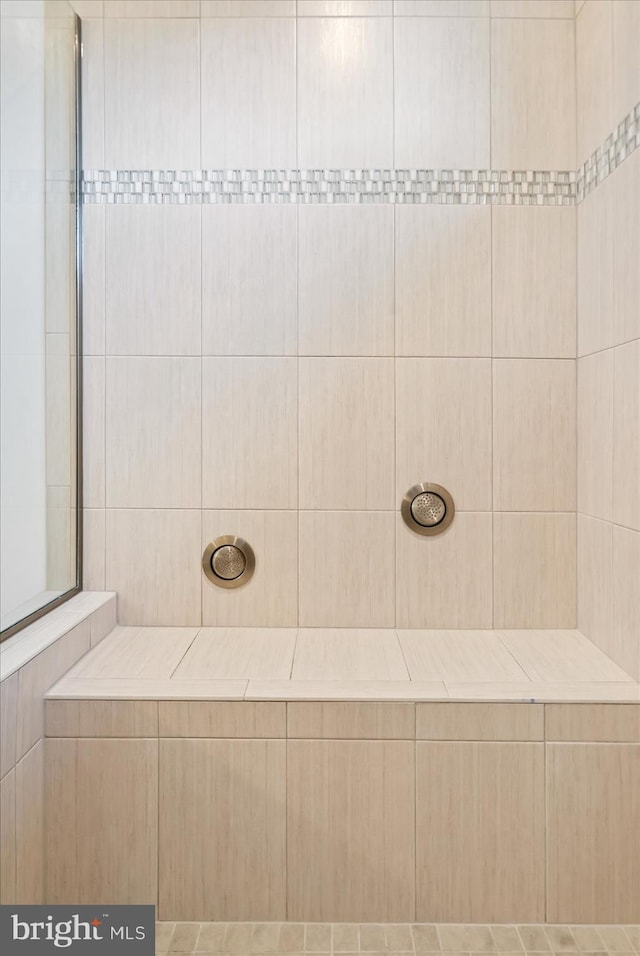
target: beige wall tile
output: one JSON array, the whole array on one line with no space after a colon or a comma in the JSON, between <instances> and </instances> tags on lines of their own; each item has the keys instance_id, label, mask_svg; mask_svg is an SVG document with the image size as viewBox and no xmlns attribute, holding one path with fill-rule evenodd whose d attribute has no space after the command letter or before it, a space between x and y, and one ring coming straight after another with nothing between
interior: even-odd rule
<instances>
[{"instance_id":1,"label":"beige wall tile","mask_svg":"<svg viewBox=\"0 0 640 956\"><path fill-rule=\"evenodd\" d=\"M105 504L105 360L103 356L94 356L86 355L83 360L83 503L86 508L104 508Z\"/></svg>"},{"instance_id":2,"label":"beige wall tile","mask_svg":"<svg viewBox=\"0 0 640 956\"><path fill-rule=\"evenodd\" d=\"M248 681L211 680L192 680L188 681L165 678L83 678L65 677L56 684L47 694L47 699L131 700L243 700Z\"/></svg>"},{"instance_id":3,"label":"beige wall tile","mask_svg":"<svg viewBox=\"0 0 640 956\"><path fill-rule=\"evenodd\" d=\"M299 602L300 625L318 627L389 627L394 625L394 574L395 558L394 535L394 515L390 512L301 512L299 516L300 525ZM354 559L354 543L364 541L368 545Z\"/></svg>"},{"instance_id":4,"label":"beige wall tile","mask_svg":"<svg viewBox=\"0 0 640 956\"><path fill-rule=\"evenodd\" d=\"M613 293L614 317L614 343L619 344L640 337L640 270L636 267L640 259L640 151L636 150L615 171L612 182L613 196L613 267L615 278Z\"/></svg>"},{"instance_id":5,"label":"beige wall tile","mask_svg":"<svg viewBox=\"0 0 640 956\"><path fill-rule=\"evenodd\" d=\"M227 16L231 17L276 16L296 16L296 0L201 0L201 17Z\"/></svg>"},{"instance_id":6,"label":"beige wall tile","mask_svg":"<svg viewBox=\"0 0 640 956\"><path fill-rule=\"evenodd\" d=\"M162 739L161 745L160 780L160 859L171 860L171 866L160 868L159 907L158 914L161 919L206 920L284 920L286 912L286 824L285 811L286 789L286 741L266 741L178 740Z\"/></svg>"},{"instance_id":7,"label":"beige wall tile","mask_svg":"<svg viewBox=\"0 0 640 956\"><path fill-rule=\"evenodd\" d=\"M169 17L177 18L186 17L199 17L199 0L104 0L105 5L104 12L105 17L118 17L122 18L131 17L150 17L154 18Z\"/></svg>"},{"instance_id":8,"label":"beige wall tile","mask_svg":"<svg viewBox=\"0 0 640 956\"><path fill-rule=\"evenodd\" d=\"M640 3L636 0L617 0L612 5L613 61L613 107L614 123L619 122L636 104L640 98Z\"/></svg>"},{"instance_id":9,"label":"beige wall tile","mask_svg":"<svg viewBox=\"0 0 640 956\"><path fill-rule=\"evenodd\" d=\"M71 6L78 15L84 19L86 17L102 17L104 12L104 0L70 0ZM85 24L83 21L83 36L84 34Z\"/></svg>"},{"instance_id":10,"label":"beige wall tile","mask_svg":"<svg viewBox=\"0 0 640 956\"><path fill-rule=\"evenodd\" d=\"M577 363L577 505L580 512L605 519L611 520L613 516L613 451L614 353L610 350L580 358Z\"/></svg>"},{"instance_id":11,"label":"beige wall tile","mask_svg":"<svg viewBox=\"0 0 640 956\"><path fill-rule=\"evenodd\" d=\"M80 700L46 700L45 705L45 729L47 737L153 737L158 735L158 704L154 701Z\"/></svg>"},{"instance_id":12,"label":"beige wall tile","mask_svg":"<svg viewBox=\"0 0 640 956\"><path fill-rule=\"evenodd\" d=\"M395 500L393 480L394 440L394 364L392 359L330 358L306 358L299 361L299 424L300 444L299 465L300 507L308 509L393 509Z\"/></svg>"},{"instance_id":13,"label":"beige wall tile","mask_svg":"<svg viewBox=\"0 0 640 956\"><path fill-rule=\"evenodd\" d=\"M320 205L302 205L299 210L299 352L303 355L394 355L394 280L393 275L394 211L391 205L334 206Z\"/></svg>"},{"instance_id":14,"label":"beige wall tile","mask_svg":"<svg viewBox=\"0 0 640 956\"><path fill-rule=\"evenodd\" d=\"M640 680L640 588L637 584L640 580L640 533L613 526L613 613L612 636L610 655L618 664L636 680Z\"/></svg>"},{"instance_id":15,"label":"beige wall tile","mask_svg":"<svg viewBox=\"0 0 640 956\"><path fill-rule=\"evenodd\" d=\"M140 357L112 357L106 360L106 501L109 508L199 508L201 501L201 359L193 357Z\"/></svg>"},{"instance_id":16,"label":"beige wall tile","mask_svg":"<svg viewBox=\"0 0 640 956\"><path fill-rule=\"evenodd\" d=\"M400 630L398 634L404 657L412 680L423 681L442 680L446 682L486 681L527 681L527 676L495 634L491 631L457 630L434 630L430 631L410 630Z\"/></svg>"},{"instance_id":17,"label":"beige wall tile","mask_svg":"<svg viewBox=\"0 0 640 956\"><path fill-rule=\"evenodd\" d=\"M326 701L352 702L363 701L405 701L428 700L447 700L449 696L443 682L425 682L379 680L321 681L288 680L290 681L249 681L245 694L246 700L253 700ZM615 686L636 686L619 684Z\"/></svg>"},{"instance_id":18,"label":"beige wall tile","mask_svg":"<svg viewBox=\"0 0 640 956\"><path fill-rule=\"evenodd\" d=\"M293 168L296 164L295 19L267 18L261 19L205 19L201 21L202 68L202 168Z\"/></svg>"},{"instance_id":19,"label":"beige wall tile","mask_svg":"<svg viewBox=\"0 0 640 956\"><path fill-rule=\"evenodd\" d=\"M447 922L457 921L516 922L538 922L544 920L544 812L544 745L535 743L436 743L416 744L416 820L417 824L416 847L417 860L416 917L418 921ZM432 879L435 868L439 878Z\"/></svg>"},{"instance_id":20,"label":"beige wall tile","mask_svg":"<svg viewBox=\"0 0 640 956\"><path fill-rule=\"evenodd\" d=\"M493 223L493 355L500 357L575 358L576 323L576 211L571 208L496 206L492 209Z\"/></svg>"},{"instance_id":21,"label":"beige wall tile","mask_svg":"<svg viewBox=\"0 0 640 956\"><path fill-rule=\"evenodd\" d=\"M616 523L640 531L640 339L614 349L613 480L613 518Z\"/></svg>"},{"instance_id":22,"label":"beige wall tile","mask_svg":"<svg viewBox=\"0 0 640 956\"><path fill-rule=\"evenodd\" d=\"M607 0L586 3L576 22L577 129L577 163L581 165L609 134L614 126L622 117L616 117L613 112L613 82L612 1Z\"/></svg>"},{"instance_id":23,"label":"beige wall tile","mask_svg":"<svg viewBox=\"0 0 640 956\"><path fill-rule=\"evenodd\" d=\"M182 20L106 19L104 23L105 53L105 164L108 169L191 169L200 167L200 151L199 26L196 20Z\"/></svg>"},{"instance_id":24,"label":"beige wall tile","mask_svg":"<svg viewBox=\"0 0 640 956\"><path fill-rule=\"evenodd\" d=\"M390 18L360 19L304 18L297 22L298 164L301 168L388 167L393 165L393 24Z\"/></svg>"},{"instance_id":25,"label":"beige wall tile","mask_svg":"<svg viewBox=\"0 0 640 956\"><path fill-rule=\"evenodd\" d=\"M493 362L493 400L494 418L493 443L494 508L506 511L571 511L576 505L576 373L574 360L543 360L509 359Z\"/></svg>"},{"instance_id":26,"label":"beige wall tile","mask_svg":"<svg viewBox=\"0 0 640 956\"><path fill-rule=\"evenodd\" d=\"M18 672L18 707L16 757L19 761L44 734L44 694L59 678L90 649L90 626L88 619L70 630L66 634L35 657Z\"/></svg>"},{"instance_id":27,"label":"beige wall tile","mask_svg":"<svg viewBox=\"0 0 640 956\"><path fill-rule=\"evenodd\" d=\"M200 209L196 207L119 205L106 209L106 265L107 289L106 312L106 345L108 354L123 355L200 355L201 298L200 287Z\"/></svg>"},{"instance_id":28,"label":"beige wall tile","mask_svg":"<svg viewBox=\"0 0 640 956\"><path fill-rule=\"evenodd\" d=\"M293 511L207 511L203 512L202 549L213 539L224 534L235 534L245 539L253 547L256 557L255 573L248 583L237 589L224 589L216 587L202 575L203 624L217 626L245 626L288 627L297 625L298 605L298 514Z\"/></svg>"},{"instance_id":29,"label":"beige wall tile","mask_svg":"<svg viewBox=\"0 0 640 956\"><path fill-rule=\"evenodd\" d=\"M439 359L404 359L396 362L397 417L396 432L396 501L398 506L407 489L419 482L432 480L448 489L458 510L473 511L491 510L491 413L491 361L487 359ZM416 415L426 418L425 427L416 427Z\"/></svg>"},{"instance_id":30,"label":"beige wall tile","mask_svg":"<svg viewBox=\"0 0 640 956\"><path fill-rule=\"evenodd\" d=\"M104 169L104 27L101 19L84 19L92 17L102 18L102 0L93 9L84 1L85 11L75 10L82 18L82 42L83 48L82 71L82 140L83 164L86 169Z\"/></svg>"},{"instance_id":31,"label":"beige wall tile","mask_svg":"<svg viewBox=\"0 0 640 956\"><path fill-rule=\"evenodd\" d=\"M290 678L297 632L296 628L202 628L191 646L180 662L175 672L176 679L217 679L234 680L255 678L281 680Z\"/></svg>"},{"instance_id":32,"label":"beige wall tile","mask_svg":"<svg viewBox=\"0 0 640 956\"><path fill-rule=\"evenodd\" d=\"M494 627L514 627L571 628L576 624L576 517L570 514L496 513L494 517Z\"/></svg>"},{"instance_id":33,"label":"beige wall tile","mask_svg":"<svg viewBox=\"0 0 640 956\"><path fill-rule=\"evenodd\" d=\"M282 357L256 357L216 358L203 358L203 506L211 508L295 508L297 504L297 416L296 401L297 359Z\"/></svg>"},{"instance_id":34,"label":"beige wall tile","mask_svg":"<svg viewBox=\"0 0 640 956\"><path fill-rule=\"evenodd\" d=\"M392 0L298 0L298 16L391 16L393 11L392 6Z\"/></svg>"},{"instance_id":35,"label":"beige wall tile","mask_svg":"<svg viewBox=\"0 0 640 956\"><path fill-rule=\"evenodd\" d=\"M413 19L399 19L395 26L395 166L401 168L485 168L490 165L489 154L490 99L489 24L487 20L446 18L433 20L417 18ZM428 88L429 96L423 94Z\"/></svg>"},{"instance_id":36,"label":"beige wall tile","mask_svg":"<svg viewBox=\"0 0 640 956\"><path fill-rule=\"evenodd\" d=\"M409 680L409 676L395 630L338 628L332 629L313 628L299 630L291 676L293 680L341 680Z\"/></svg>"},{"instance_id":37,"label":"beige wall tile","mask_svg":"<svg viewBox=\"0 0 640 956\"><path fill-rule=\"evenodd\" d=\"M296 300L297 212L294 206L274 205L215 205L202 208L203 281L203 315L202 342L203 354L274 355L296 354Z\"/></svg>"},{"instance_id":38,"label":"beige wall tile","mask_svg":"<svg viewBox=\"0 0 640 956\"><path fill-rule=\"evenodd\" d=\"M105 509L84 509L83 514L83 574L82 579L83 587L89 590L104 590L105 586Z\"/></svg>"},{"instance_id":39,"label":"beige wall tile","mask_svg":"<svg viewBox=\"0 0 640 956\"><path fill-rule=\"evenodd\" d=\"M253 738L282 738L287 736L286 717L286 706L285 702L211 701L188 701L161 701L159 705L160 737Z\"/></svg>"},{"instance_id":40,"label":"beige wall tile","mask_svg":"<svg viewBox=\"0 0 640 956\"><path fill-rule=\"evenodd\" d=\"M397 557L396 570L397 605L396 622L400 628L484 628L492 625L492 595L491 590L492 535L490 514L457 512L452 526L439 536L427 537L418 535L408 529L399 516L395 517Z\"/></svg>"},{"instance_id":41,"label":"beige wall tile","mask_svg":"<svg viewBox=\"0 0 640 956\"><path fill-rule=\"evenodd\" d=\"M73 678L96 678L103 679L126 678L169 679L182 658L198 634L197 627L117 627L110 636L74 667L69 676Z\"/></svg>"},{"instance_id":42,"label":"beige wall tile","mask_svg":"<svg viewBox=\"0 0 640 956\"><path fill-rule=\"evenodd\" d=\"M449 703L423 703L416 705L416 738L435 740L458 740L535 741L544 739L544 707L537 704Z\"/></svg>"},{"instance_id":43,"label":"beige wall tile","mask_svg":"<svg viewBox=\"0 0 640 956\"><path fill-rule=\"evenodd\" d=\"M12 769L0 779L0 834L2 849L0 857L0 899L3 905L17 902L16 887L16 827L15 822L16 812L15 789L15 769Z\"/></svg>"},{"instance_id":44,"label":"beige wall tile","mask_svg":"<svg viewBox=\"0 0 640 956\"><path fill-rule=\"evenodd\" d=\"M573 19L575 11L573 0L491 0L491 17L560 18Z\"/></svg>"},{"instance_id":45,"label":"beige wall tile","mask_svg":"<svg viewBox=\"0 0 640 956\"><path fill-rule=\"evenodd\" d=\"M0 683L0 777L4 776L16 763L17 712L18 690L18 673L15 673Z\"/></svg>"},{"instance_id":46,"label":"beige wall tile","mask_svg":"<svg viewBox=\"0 0 640 956\"><path fill-rule=\"evenodd\" d=\"M490 10L490 0L395 0L394 11L396 16L471 16L476 17L489 16Z\"/></svg>"},{"instance_id":47,"label":"beige wall tile","mask_svg":"<svg viewBox=\"0 0 640 956\"><path fill-rule=\"evenodd\" d=\"M539 702L616 702L637 703L639 698L639 685L633 681L601 682L577 681L560 681L554 682L532 681L528 683L447 683L447 690L451 699L472 702L486 700L495 702L514 701L527 704L533 699Z\"/></svg>"},{"instance_id":48,"label":"beige wall tile","mask_svg":"<svg viewBox=\"0 0 640 956\"><path fill-rule=\"evenodd\" d=\"M606 653L611 655L614 649L612 625L613 577L613 527L610 523L579 514L577 518L577 622L579 630Z\"/></svg>"},{"instance_id":49,"label":"beige wall tile","mask_svg":"<svg viewBox=\"0 0 640 956\"><path fill-rule=\"evenodd\" d=\"M533 681L563 682L588 681L629 681L629 676L600 650L579 632L574 630L558 631L542 630L538 631L529 629L497 632L503 643Z\"/></svg>"},{"instance_id":50,"label":"beige wall tile","mask_svg":"<svg viewBox=\"0 0 640 956\"><path fill-rule=\"evenodd\" d=\"M16 897L22 904L39 904L44 902L44 873L45 867L44 844L44 820L45 814L44 791L44 765L45 743L41 739L17 765L15 771L16 799Z\"/></svg>"},{"instance_id":51,"label":"beige wall tile","mask_svg":"<svg viewBox=\"0 0 640 956\"><path fill-rule=\"evenodd\" d=\"M106 584L109 589L117 591L119 602L119 619L122 624L179 626L198 625L201 619L200 578L201 574L200 527L200 511L137 510L133 509L121 510L109 509L106 515Z\"/></svg>"},{"instance_id":52,"label":"beige wall tile","mask_svg":"<svg viewBox=\"0 0 640 956\"><path fill-rule=\"evenodd\" d=\"M352 702L320 702L298 703L294 702L287 705L287 734L288 738L342 739L346 738L365 739L415 739L415 706L410 703Z\"/></svg>"},{"instance_id":53,"label":"beige wall tile","mask_svg":"<svg viewBox=\"0 0 640 956\"><path fill-rule=\"evenodd\" d=\"M576 165L575 144L575 68L573 19L557 20L504 19L492 21L491 29L491 167L500 169L574 169Z\"/></svg>"},{"instance_id":54,"label":"beige wall tile","mask_svg":"<svg viewBox=\"0 0 640 956\"><path fill-rule=\"evenodd\" d=\"M613 197L614 181L609 177L578 206L577 214L578 236L578 283L577 288L578 310L578 355L582 356L591 352L607 348L614 344L613 305Z\"/></svg>"},{"instance_id":55,"label":"beige wall tile","mask_svg":"<svg viewBox=\"0 0 640 956\"><path fill-rule=\"evenodd\" d=\"M72 899L80 903L98 903L106 899L116 903L127 903L134 899L147 904L155 903L157 898L158 746L156 739L51 739L47 741L45 758L46 858L45 899L52 904Z\"/></svg>"},{"instance_id":56,"label":"beige wall tile","mask_svg":"<svg viewBox=\"0 0 640 956\"><path fill-rule=\"evenodd\" d=\"M548 864L547 919L552 922L634 923L640 921L640 856L636 851L634 836L640 829L640 745L548 744L547 749L547 842Z\"/></svg>"},{"instance_id":57,"label":"beige wall tile","mask_svg":"<svg viewBox=\"0 0 640 956\"><path fill-rule=\"evenodd\" d=\"M491 349L491 211L488 207L474 206L462 207L431 205L396 206L396 318L397 354L412 356L447 355L456 356L475 356L490 355ZM465 269L460 269L460 261L465 261Z\"/></svg>"},{"instance_id":58,"label":"beige wall tile","mask_svg":"<svg viewBox=\"0 0 640 956\"><path fill-rule=\"evenodd\" d=\"M117 596L113 595L104 605L93 613L90 618L91 640L91 646L94 647L105 637L113 631L117 624Z\"/></svg>"},{"instance_id":59,"label":"beige wall tile","mask_svg":"<svg viewBox=\"0 0 640 956\"><path fill-rule=\"evenodd\" d=\"M83 308L82 349L84 355L103 355L105 351L105 224L106 210L104 206L85 204L83 208Z\"/></svg>"},{"instance_id":60,"label":"beige wall tile","mask_svg":"<svg viewBox=\"0 0 640 956\"><path fill-rule=\"evenodd\" d=\"M414 917L414 823L415 803L414 744L408 741L289 741L287 745L288 889L288 917L293 920L408 921Z\"/></svg>"},{"instance_id":61,"label":"beige wall tile","mask_svg":"<svg viewBox=\"0 0 640 956\"><path fill-rule=\"evenodd\" d=\"M546 704L545 709L545 736L548 741L640 742L640 706L631 704Z\"/></svg>"}]
</instances>

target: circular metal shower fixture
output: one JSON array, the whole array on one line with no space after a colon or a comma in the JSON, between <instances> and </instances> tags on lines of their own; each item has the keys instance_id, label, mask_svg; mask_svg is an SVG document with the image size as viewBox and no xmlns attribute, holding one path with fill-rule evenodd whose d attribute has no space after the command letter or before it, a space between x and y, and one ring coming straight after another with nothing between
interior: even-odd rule
<instances>
[{"instance_id":1,"label":"circular metal shower fixture","mask_svg":"<svg viewBox=\"0 0 640 956\"><path fill-rule=\"evenodd\" d=\"M223 588L236 588L248 582L252 576L255 569L255 555L253 549L243 538L233 535L222 535L208 544L203 554L202 563L203 570L208 579L217 586Z\"/></svg>"},{"instance_id":2,"label":"circular metal shower fixture","mask_svg":"<svg viewBox=\"0 0 640 956\"><path fill-rule=\"evenodd\" d=\"M445 530L453 520L455 512L455 505L449 492L442 486L432 483L420 483L413 486L406 492L401 505L401 514L406 525L413 531L422 535L436 535Z\"/></svg>"}]
</instances>

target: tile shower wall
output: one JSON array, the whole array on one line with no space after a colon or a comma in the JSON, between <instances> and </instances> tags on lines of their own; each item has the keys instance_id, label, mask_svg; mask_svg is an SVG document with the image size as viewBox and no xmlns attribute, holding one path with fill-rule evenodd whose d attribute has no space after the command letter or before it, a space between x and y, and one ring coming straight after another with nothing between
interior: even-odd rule
<instances>
[{"instance_id":1,"label":"tile shower wall","mask_svg":"<svg viewBox=\"0 0 640 956\"><path fill-rule=\"evenodd\" d=\"M574 206L321 204L204 205L90 204L86 206L85 383L85 585L117 590L122 623L192 625L472 627L573 627L576 622L575 326L576 210ZM575 80L573 3L406 2L238 2L77 2L84 19L85 169L455 169L576 170ZM457 517L447 534L430 539L416 537L399 520L399 503L406 489L419 480L444 483L456 501ZM222 533L237 533L252 542L258 558L253 581L235 592L216 589L201 576L202 546ZM612 131L606 124L589 132L589 150Z\"/></svg>"},{"instance_id":2,"label":"tile shower wall","mask_svg":"<svg viewBox=\"0 0 640 956\"><path fill-rule=\"evenodd\" d=\"M578 627L636 679L640 677L640 153L638 149L578 206L578 360L577 364L578 464ZM631 0L589 0L581 6L576 21L578 162L583 162L605 132L640 98L640 4Z\"/></svg>"}]
</instances>

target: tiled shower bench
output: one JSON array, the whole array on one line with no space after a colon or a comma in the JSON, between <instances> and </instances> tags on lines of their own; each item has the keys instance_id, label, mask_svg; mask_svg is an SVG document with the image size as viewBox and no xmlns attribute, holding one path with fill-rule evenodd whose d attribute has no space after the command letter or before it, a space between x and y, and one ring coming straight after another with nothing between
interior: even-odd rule
<instances>
[{"instance_id":1,"label":"tiled shower bench","mask_svg":"<svg viewBox=\"0 0 640 956\"><path fill-rule=\"evenodd\" d=\"M162 628L118 628L50 690L46 701L46 901L156 903L159 920L394 922L635 923L640 922L640 699L638 685L576 631L459 631L441 632Z\"/></svg>"}]
</instances>

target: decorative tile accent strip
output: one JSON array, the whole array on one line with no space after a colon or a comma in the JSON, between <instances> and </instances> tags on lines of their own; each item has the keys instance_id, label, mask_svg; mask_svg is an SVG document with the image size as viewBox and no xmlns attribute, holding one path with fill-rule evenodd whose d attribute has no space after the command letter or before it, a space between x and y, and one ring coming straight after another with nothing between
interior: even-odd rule
<instances>
[{"instance_id":1,"label":"decorative tile accent strip","mask_svg":"<svg viewBox=\"0 0 640 956\"><path fill-rule=\"evenodd\" d=\"M266 170L85 170L83 174L83 202L107 204L267 204L273 203L310 204L353 204L376 203L407 204L485 204L569 206L578 204L640 145L640 102L577 171L421 170L358 169Z\"/></svg>"}]
</instances>

